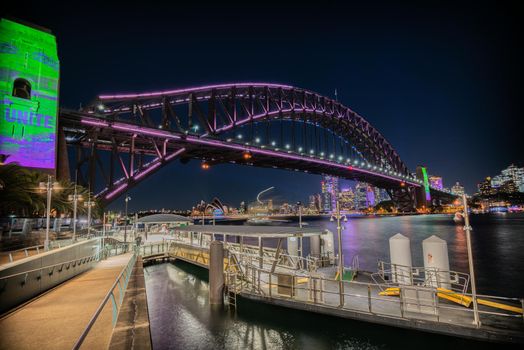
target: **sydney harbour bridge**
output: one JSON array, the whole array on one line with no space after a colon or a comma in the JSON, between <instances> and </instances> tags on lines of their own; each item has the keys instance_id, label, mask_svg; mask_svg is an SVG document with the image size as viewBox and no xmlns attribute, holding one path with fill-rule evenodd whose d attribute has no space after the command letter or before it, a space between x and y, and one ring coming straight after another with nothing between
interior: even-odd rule
<instances>
[{"instance_id":1,"label":"sydney harbour bridge","mask_svg":"<svg viewBox=\"0 0 524 350\"><path fill-rule=\"evenodd\" d=\"M79 111L60 109L59 129L68 146L75 149L75 158L70 160L78 173L80 182L95 190L103 203L109 203L171 162L178 160L185 163L192 159L201 159L204 170L218 163L232 163L261 167L268 167L335 176L346 179L362 181L387 190L400 211L413 211L417 204L417 192L429 191L432 198L442 201L452 199L451 195L433 188L425 189L422 176L411 173L393 147L382 134L361 116L339 102L311 91L287 85L264 83L233 83L164 91L128 94L101 95L89 106ZM58 163L70 162L62 156Z\"/></svg>"}]
</instances>

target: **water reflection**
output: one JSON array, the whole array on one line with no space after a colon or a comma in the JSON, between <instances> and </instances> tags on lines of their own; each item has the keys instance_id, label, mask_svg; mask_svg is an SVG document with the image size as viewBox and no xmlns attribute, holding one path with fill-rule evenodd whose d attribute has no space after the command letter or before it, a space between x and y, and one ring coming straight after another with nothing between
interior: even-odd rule
<instances>
[{"instance_id":1,"label":"water reflection","mask_svg":"<svg viewBox=\"0 0 524 350\"><path fill-rule=\"evenodd\" d=\"M447 241L450 261L450 268L460 272L468 272L468 266L466 240L463 224L455 224L450 215L421 215L416 216L368 218L364 217L350 218L343 231L343 251L345 263L349 267L354 256L358 255L361 268L370 271L375 271L377 266L377 260L389 261L389 238L398 232L410 238L413 266L423 266L422 251L422 241L430 236L435 235ZM471 216L472 234L472 244L476 273L478 289L480 293L520 297L524 296L524 279L517 277L524 275L524 235L524 214L520 213L503 215L475 215ZM339 249L336 237L336 223L323 220L309 222L310 226L326 228L335 233L335 250Z\"/></svg>"},{"instance_id":2,"label":"water reflection","mask_svg":"<svg viewBox=\"0 0 524 350\"><path fill-rule=\"evenodd\" d=\"M151 332L154 349L307 349L315 350L330 349L384 349L415 348L419 349L466 348L485 349L492 345L435 335L415 332L299 311L238 299L238 311L235 313L222 306L216 307L208 304L208 294L207 270L181 262L146 267L145 273Z\"/></svg>"}]
</instances>

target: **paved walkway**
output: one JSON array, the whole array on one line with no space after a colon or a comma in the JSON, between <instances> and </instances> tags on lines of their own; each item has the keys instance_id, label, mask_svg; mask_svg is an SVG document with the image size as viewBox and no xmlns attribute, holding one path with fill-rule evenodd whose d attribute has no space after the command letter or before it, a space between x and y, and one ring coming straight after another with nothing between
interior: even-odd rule
<instances>
[{"instance_id":1,"label":"paved walkway","mask_svg":"<svg viewBox=\"0 0 524 350\"><path fill-rule=\"evenodd\" d=\"M36 298L23 307L0 320L0 349L71 349L120 273L130 260L132 254L128 253L123 255L112 257L99 263L92 269L68 281L45 294ZM83 344L83 349L104 349L108 348L113 328L111 304L109 301Z\"/></svg>"}]
</instances>

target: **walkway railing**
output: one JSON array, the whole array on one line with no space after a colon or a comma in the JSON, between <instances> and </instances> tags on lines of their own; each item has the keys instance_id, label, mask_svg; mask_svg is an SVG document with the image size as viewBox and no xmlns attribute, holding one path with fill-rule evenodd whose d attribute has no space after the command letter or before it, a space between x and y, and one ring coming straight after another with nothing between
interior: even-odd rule
<instances>
[{"instance_id":1,"label":"walkway railing","mask_svg":"<svg viewBox=\"0 0 524 350\"><path fill-rule=\"evenodd\" d=\"M0 257L5 256L9 260L4 263L9 263L46 252L44 245L36 245L32 246L4 252L0 252ZM84 240L89 239L88 237L78 237L76 242L71 239L50 241L50 250L61 248L65 247L70 245Z\"/></svg>"},{"instance_id":2,"label":"walkway railing","mask_svg":"<svg viewBox=\"0 0 524 350\"><path fill-rule=\"evenodd\" d=\"M403 280L405 284L420 286L443 288L465 295L467 293L470 279L469 274L450 270L446 271L435 268L415 267L389 263L382 261L378 261L378 272L372 274L371 276L374 281L381 285L388 285L390 287L397 287Z\"/></svg>"},{"instance_id":3,"label":"walkway railing","mask_svg":"<svg viewBox=\"0 0 524 350\"><path fill-rule=\"evenodd\" d=\"M88 324L78 339L73 347L75 350L80 348L104 309L110 300L112 305L112 325L115 326L120 308L122 304L129 280L137 258L137 252L134 252L129 262L119 275L90 320Z\"/></svg>"},{"instance_id":4,"label":"walkway railing","mask_svg":"<svg viewBox=\"0 0 524 350\"><path fill-rule=\"evenodd\" d=\"M244 276L248 276L243 284L236 281L235 286L230 289L242 293L252 294L273 299L279 299L294 302L316 305L320 307L333 308L406 320L427 320L458 325L466 327L473 327L473 310L450 302L439 302L439 296L440 292L435 288L416 286L402 286L398 296L380 296L379 292L391 287L391 284L369 283L354 281L341 281L317 275L300 276L279 272L273 272L266 268L261 268L256 264L240 264ZM476 298L484 298L493 303L500 302L504 303L509 309L486 308L479 310L482 324L494 327L504 327L515 330L524 331L523 299L481 295ZM465 297L472 298L471 294L463 293ZM248 261L248 259L237 257L241 261Z\"/></svg>"}]
</instances>

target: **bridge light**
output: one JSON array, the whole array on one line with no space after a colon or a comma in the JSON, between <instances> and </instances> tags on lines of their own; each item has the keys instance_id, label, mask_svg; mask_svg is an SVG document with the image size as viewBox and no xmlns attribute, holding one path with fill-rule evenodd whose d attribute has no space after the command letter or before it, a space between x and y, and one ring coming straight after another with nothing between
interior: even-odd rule
<instances>
[{"instance_id":1,"label":"bridge light","mask_svg":"<svg viewBox=\"0 0 524 350\"><path fill-rule=\"evenodd\" d=\"M237 137L238 139L242 139L243 137L243 135L242 134L238 134Z\"/></svg>"},{"instance_id":2,"label":"bridge light","mask_svg":"<svg viewBox=\"0 0 524 350\"><path fill-rule=\"evenodd\" d=\"M312 148L309 153L312 154L314 154L314 150Z\"/></svg>"},{"instance_id":3,"label":"bridge light","mask_svg":"<svg viewBox=\"0 0 524 350\"><path fill-rule=\"evenodd\" d=\"M99 109L97 110L103 111L105 108L106 107L102 104L98 104L97 108Z\"/></svg>"},{"instance_id":4,"label":"bridge light","mask_svg":"<svg viewBox=\"0 0 524 350\"><path fill-rule=\"evenodd\" d=\"M203 161L205 162L202 162L201 167L203 170L207 170L211 167L210 166L207 162Z\"/></svg>"},{"instance_id":5,"label":"bridge light","mask_svg":"<svg viewBox=\"0 0 524 350\"><path fill-rule=\"evenodd\" d=\"M378 168L375 166L373 166L373 170L376 170Z\"/></svg>"},{"instance_id":6,"label":"bridge light","mask_svg":"<svg viewBox=\"0 0 524 350\"><path fill-rule=\"evenodd\" d=\"M303 148L301 147L299 147L298 150L300 152L302 152Z\"/></svg>"},{"instance_id":7,"label":"bridge light","mask_svg":"<svg viewBox=\"0 0 524 350\"><path fill-rule=\"evenodd\" d=\"M230 142L233 140L231 138L226 138L228 139L225 141Z\"/></svg>"},{"instance_id":8,"label":"bridge light","mask_svg":"<svg viewBox=\"0 0 524 350\"><path fill-rule=\"evenodd\" d=\"M342 158L344 157L340 156L338 157L339 161L342 161L344 159Z\"/></svg>"},{"instance_id":9,"label":"bridge light","mask_svg":"<svg viewBox=\"0 0 524 350\"><path fill-rule=\"evenodd\" d=\"M320 155L322 158L324 156L324 152L321 152Z\"/></svg>"},{"instance_id":10,"label":"bridge light","mask_svg":"<svg viewBox=\"0 0 524 350\"><path fill-rule=\"evenodd\" d=\"M334 154L330 154L330 156L329 156L331 159L334 158Z\"/></svg>"},{"instance_id":11,"label":"bridge light","mask_svg":"<svg viewBox=\"0 0 524 350\"><path fill-rule=\"evenodd\" d=\"M261 141L259 137L258 136L255 140L256 143L260 143L260 141Z\"/></svg>"},{"instance_id":12,"label":"bridge light","mask_svg":"<svg viewBox=\"0 0 524 350\"><path fill-rule=\"evenodd\" d=\"M271 146L275 146L276 144L276 142L275 141L271 141Z\"/></svg>"},{"instance_id":13,"label":"bridge light","mask_svg":"<svg viewBox=\"0 0 524 350\"><path fill-rule=\"evenodd\" d=\"M356 165L358 165L358 160L354 160L353 164L354 163Z\"/></svg>"},{"instance_id":14,"label":"bridge light","mask_svg":"<svg viewBox=\"0 0 524 350\"><path fill-rule=\"evenodd\" d=\"M290 149L290 145L288 144L286 144L285 147L286 149Z\"/></svg>"},{"instance_id":15,"label":"bridge light","mask_svg":"<svg viewBox=\"0 0 524 350\"><path fill-rule=\"evenodd\" d=\"M370 168L371 168L371 166L368 162L367 167Z\"/></svg>"}]
</instances>

